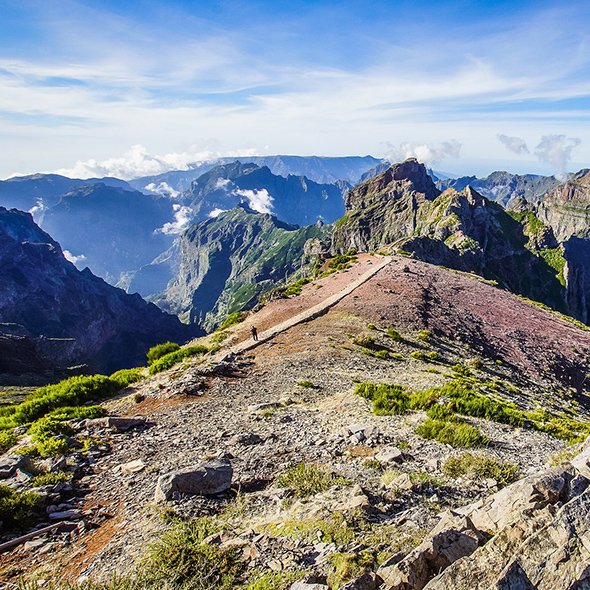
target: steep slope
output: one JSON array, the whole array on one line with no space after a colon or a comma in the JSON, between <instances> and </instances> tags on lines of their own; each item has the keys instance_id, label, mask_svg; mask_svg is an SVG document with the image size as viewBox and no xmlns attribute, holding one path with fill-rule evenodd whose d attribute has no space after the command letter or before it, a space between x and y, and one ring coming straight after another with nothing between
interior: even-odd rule
<instances>
[{"instance_id":1,"label":"steep slope","mask_svg":"<svg viewBox=\"0 0 590 590\"><path fill-rule=\"evenodd\" d=\"M156 571L196 584L217 575L220 558L237 572L228 587L238 588L262 579L272 587L289 589L296 578L334 590L367 571L363 587L420 590L452 561L471 552L484 572L465 577L470 561L458 561L433 588L452 588L454 570L472 586L500 574L500 568L486 567L486 560L510 561L503 552L504 524L516 516L520 523L557 521L549 535L570 559L558 561L563 571L584 573L583 544L584 526L560 526L559 502L576 496L588 486L587 472L561 469L545 473L547 461L566 444L542 429L537 421L562 414L559 423L588 428L572 420L589 418L587 373L590 333L473 276L398 257L333 306L236 355L232 339L241 340L253 325L270 327L324 297L329 298L382 260L367 254L349 271L333 274L303 287L301 296L275 301L228 332L219 352L151 378L106 405L112 414L142 417L134 432L112 432L99 420L76 425L81 436L91 433L110 443L110 449L94 453L92 463L79 463L69 501L81 522L75 534L47 536L42 548L22 546L5 555L5 579L34 571L45 579L105 578L114 573L133 576ZM489 403L512 402L511 411L533 411L521 425L502 422L500 412L484 418L458 414L451 418L452 429L473 427L489 438L476 450L436 441L420 434L433 410L400 407L375 413L371 401L353 393L366 382L400 385L409 395L432 388L419 397L449 409L449 396L472 388ZM193 467L213 457L232 465L232 489L208 496L179 493L155 511L150 504L169 471ZM447 466L465 458L468 451L500 467L495 476L453 472ZM425 576L422 585L389 585L400 563L413 564L417 576ZM474 502L473 527L456 528L465 521L441 518L441 512ZM430 530L440 525L433 552L425 556L421 543L431 540ZM498 489L519 476L530 478L498 497ZM143 551L155 540L159 549L146 560ZM555 570L540 567L537 571L550 578ZM306 489L306 472L316 477ZM518 530L508 539L518 545ZM520 539L533 544L532 533ZM497 520L482 524L483 515ZM531 550L529 560L543 554Z\"/></svg>"},{"instance_id":2,"label":"steep slope","mask_svg":"<svg viewBox=\"0 0 590 590\"><path fill-rule=\"evenodd\" d=\"M558 188L539 203L536 209L536 213L540 220L552 227L557 238L563 246L565 260L564 274L567 290L567 297L568 305L574 315L586 323L590 323L590 171L582 170L566 183Z\"/></svg>"},{"instance_id":3,"label":"steep slope","mask_svg":"<svg viewBox=\"0 0 590 590\"><path fill-rule=\"evenodd\" d=\"M336 222L333 240L333 250L342 252L352 247L360 251L371 251L392 244L422 260L464 271L473 271L486 278L494 280L507 289L545 303L556 309L573 313L575 309L567 307L565 297L565 279L563 273L563 253L550 228L543 225L531 211L506 212L501 206L488 200L469 187L459 192L451 188L441 194L430 179L425 168L413 159L393 166L386 172L357 186L348 195L345 216Z\"/></svg>"},{"instance_id":4,"label":"steep slope","mask_svg":"<svg viewBox=\"0 0 590 590\"><path fill-rule=\"evenodd\" d=\"M15 345L5 347L13 350L15 359L9 361L3 355L2 372L30 372L35 370L36 365L57 370L73 365L86 364L94 371L109 371L143 362L146 350L151 346L167 339L186 340L191 334L191 330L153 305L145 302L138 295L132 296L109 285L86 269L81 272L64 258L60 245L34 223L30 214L0 207L0 332L5 333L4 342L12 340L24 349L28 346L32 356L28 370Z\"/></svg>"},{"instance_id":5,"label":"steep slope","mask_svg":"<svg viewBox=\"0 0 590 590\"><path fill-rule=\"evenodd\" d=\"M257 213L244 207L238 207L215 218L201 222L190 228L183 234L180 244L180 264L178 274L170 284L163 297L156 300L165 309L177 314L185 321L210 328L227 315L240 309L252 307L260 294L283 280L313 259L312 248L323 239L327 238L327 230L320 224L299 229L282 223L270 215Z\"/></svg>"},{"instance_id":6,"label":"steep slope","mask_svg":"<svg viewBox=\"0 0 590 590\"><path fill-rule=\"evenodd\" d=\"M318 184L302 176L290 175L286 177L273 174L268 167L259 167L254 164L243 164L239 162L215 167L194 181L189 189L182 197L184 203L189 205L193 212L195 220L203 220L222 211L232 209L241 202L246 202L254 209L264 213L271 213L283 222L300 225L311 225L319 219L329 223L342 216L344 209L342 194L343 187L332 184Z\"/></svg>"},{"instance_id":7,"label":"steep slope","mask_svg":"<svg viewBox=\"0 0 590 590\"><path fill-rule=\"evenodd\" d=\"M83 267L87 266L97 275L114 284L118 281L122 272L138 268L150 262L172 244L173 237L160 230L165 224L173 221L174 216L173 203L168 199L145 195L137 191L124 190L99 183L76 189L62 196L59 202L45 212L42 227L73 255L81 258L78 264Z\"/></svg>"},{"instance_id":8,"label":"steep slope","mask_svg":"<svg viewBox=\"0 0 590 590\"><path fill-rule=\"evenodd\" d=\"M438 188L442 190L453 188L458 191L470 186L482 195L505 206L510 206L513 201L520 198L532 203L536 203L546 194L553 190L561 184L555 177L529 174L525 175L517 175L502 171L496 171L483 178L477 178L473 176L467 176L454 179L445 179L437 182Z\"/></svg>"}]
</instances>

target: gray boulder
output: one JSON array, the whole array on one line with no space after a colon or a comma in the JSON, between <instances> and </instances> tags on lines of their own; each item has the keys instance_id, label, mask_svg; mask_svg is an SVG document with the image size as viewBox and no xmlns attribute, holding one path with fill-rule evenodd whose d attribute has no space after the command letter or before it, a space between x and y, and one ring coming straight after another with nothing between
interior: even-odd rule
<instances>
[{"instance_id":1,"label":"gray boulder","mask_svg":"<svg viewBox=\"0 0 590 590\"><path fill-rule=\"evenodd\" d=\"M223 492L230 488L233 474L231 463L225 459L206 462L162 475L158 479L155 496L156 501L165 501L181 497L185 495L211 495Z\"/></svg>"}]
</instances>

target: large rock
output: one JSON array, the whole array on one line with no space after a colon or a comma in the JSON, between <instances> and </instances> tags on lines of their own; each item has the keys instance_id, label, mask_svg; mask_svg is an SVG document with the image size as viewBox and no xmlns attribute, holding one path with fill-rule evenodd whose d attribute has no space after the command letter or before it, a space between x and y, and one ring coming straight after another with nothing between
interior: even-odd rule
<instances>
[{"instance_id":1,"label":"large rock","mask_svg":"<svg viewBox=\"0 0 590 590\"><path fill-rule=\"evenodd\" d=\"M506 590L582 590L590 588L590 491L585 491L556 511L548 507L505 528L484 546L468 557L459 560L430 582L424 589L431 590L456 590L462 588L473 590L487 590L491 589Z\"/></svg>"},{"instance_id":2,"label":"large rock","mask_svg":"<svg viewBox=\"0 0 590 590\"><path fill-rule=\"evenodd\" d=\"M402 560L392 565L384 565L377 571L377 575L383 580L385 588L389 590L422 590L431 578L460 558L473 553L477 547L485 541L485 535L477 530L469 519L463 516L455 516L448 513L441 520L437 526L425 540Z\"/></svg>"},{"instance_id":3,"label":"large rock","mask_svg":"<svg viewBox=\"0 0 590 590\"><path fill-rule=\"evenodd\" d=\"M226 460L214 460L180 470L174 471L159 477L157 484L155 496L156 501L164 501L179 498L185 495L211 495L223 492L230 488L233 474L232 465Z\"/></svg>"}]
</instances>

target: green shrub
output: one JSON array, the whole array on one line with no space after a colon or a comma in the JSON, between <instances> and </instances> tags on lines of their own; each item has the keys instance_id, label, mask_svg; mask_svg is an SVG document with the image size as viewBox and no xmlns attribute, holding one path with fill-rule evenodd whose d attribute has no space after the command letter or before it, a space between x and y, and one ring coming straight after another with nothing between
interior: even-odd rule
<instances>
[{"instance_id":1,"label":"green shrub","mask_svg":"<svg viewBox=\"0 0 590 590\"><path fill-rule=\"evenodd\" d=\"M440 360L440 354L436 351L431 351L426 354L426 355L428 359L432 361L436 361Z\"/></svg>"},{"instance_id":2,"label":"green shrub","mask_svg":"<svg viewBox=\"0 0 590 590\"><path fill-rule=\"evenodd\" d=\"M9 531L23 529L29 524L36 513L40 503L40 499L38 495L32 492L20 492L4 485L0 485L0 519L3 531Z\"/></svg>"},{"instance_id":3,"label":"green shrub","mask_svg":"<svg viewBox=\"0 0 590 590\"><path fill-rule=\"evenodd\" d=\"M296 384L300 387L312 389L318 389L319 387L312 382L308 380L302 380Z\"/></svg>"},{"instance_id":4,"label":"green shrub","mask_svg":"<svg viewBox=\"0 0 590 590\"><path fill-rule=\"evenodd\" d=\"M142 572L148 581L166 583L174 588L190 582L190 589L212 589L229 590L237 587L244 565L235 550L222 550L217 546L203 542L207 537L219 531L217 524L211 518L202 518L184 522L177 523L168 528L159 539L149 545L142 567Z\"/></svg>"},{"instance_id":5,"label":"green shrub","mask_svg":"<svg viewBox=\"0 0 590 590\"><path fill-rule=\"evenodd\" d=\"M452 417L454 413L450 406L446 404L438 404L438 403L431 406L427 411L427 415L429 418L441 420L446 420Z\"/></svg>"},{"instance_id":6,"label":"green shrub","mask_svg":"<svg viewBox=\"0 0 590 590\"><path fill-rule=\"evenodd\" d=\"M0 453L3 453L9 449L16 444L17 440L16 436L12 430L5 430L0 432Z\"/></svg>"},{"instance_id":7,"label":"green shrub","mask_svg":"<svg viewBox=\"0 0 590 590\"><path fill-rule=\"evenodd\" d=\"M425 329L418 332L417 337L417 339L427 344L430 344L432 336L432 334L430 330Z\"/></svg>"},{"instance_id":8,"label":"green shrub","mask_svg":"<svg viewBox=\"0 0 590 590\"><path fill-rule=\"evenodd\" d=\"M296 497L305 498L320 493L324 492L334 486L344 486L350 484L347 479L335 475L327 468L323 466L300 463L288 468L276 478L276 482L279 487L290 488Z\"/></svg>"},{"instance_id":9,"label":"green shrub","mask_svg":"<svg viewBox=\"0 0 590 590\"><path fill-rule=\"evenodd\" d=\"M30 428L28 432L31 436L31 441L37 453L42 457L48 457L66 454L68 450L68 444L63 435L68 435L72 433L72 428L67 424L54 417L47 416L36 421Z\"/></svg>"},{"instance_id":10,"label":"green shrub","mask_svg":"<svg viewBox=\"0 0 590 590\"><path fill-rule=\"evenodd\" d=\"M307 284L311 282L311 278L304 277L288 285L282 290L282 294L287 297L300 295L302 291L302 287Z\"/></svg>"},{"instance_id":11,"label":"green shrub","mask_svg":"<svg viewBox=\"0 0 590 590\"><path fill-rule=\"evenodd\" d=\"M424 361L426 361L428 357L426 355L423 351L412 351L410 354L411 357L417 360Z\"/></svg>"},{"instance_id":12,"label":"green shrub","mask_svg":"<svg viewBox=\"0 0 590 590\"><path fill-rule=\"evenodd\" d=\"M57 384L43 387L33 392L29 399L14 407L11 417L14 424L25 424L43 416L60 407L81 405L87 402L104 398L114 394L119 388L117 383L102 375L94 375L92 376L74 376Z\"/></svg>"},{"instance_id":13,"label":"green shrub","mask_svg":"<svg viewBox=\"0 0 590 590\"><path fill-rule=\"evenodd\" d=\"M353 340L354 344L364 348L370 349L370 350L379 348L379 347L374 336L365 334L357 335Z\"/></svg>"},{"instance_id":14,"label":"green shrub","mask_svg":"<svg viewBox=\"0 0 590 590\"><path fill-rule=\"evenodd\" d=\"M248 316L248 312L242 311L236 311L225 318L223 322L218 326L217 331L225 330L229 328L242 322Z\"/></svg>"},{"instance_id":15,"label":"green shrub","mask_svg":"<svg viewBox=\"0 0 590 590\"><path fill-rule=\"evenodd\" d=\"M454 478L465 476L474 479L495 479L501 487L508 485L517 479L519 471L518 466L511 462L507 461L501 461L493 457L478 453L465 453L461 455L447 459L443 465L443 472L447 475Z\"/></svg>"},{"instance_id":16,"label":"green shrub","mask_svg":"<svg viewBox=\"0 0 590 590\"><path fill-rule=\"evenodd\" d=\"M149 368L149 373L152 375L168 369L187 358L192 356L201 355L208 352L208 347L201 345L193 345L195 346L185 347L165 355L154 361Z\"/></svg>"},{"instance_id":17,"label":"green shrub","mask_svg":"<svg viewBox=\"0 0 590 590\"><path fill-rule=\"evenodd\" d=\"M456 363L452 368L453 372L457 375L463 377L468 377L472 376L472 372L468 367L463 364L459 363Z\"/></svg>"},{"instance_id":18,"label":"green shrub","mask_svg":"<svg viewBox=\"0 0 590 590\"><path fill-rule=\"evenodd\" d=\"M426 421L417 427L416 433L423 438L428 439L435 440L443 444L448 444L454 447L473 447L482 446L488 443L489 439L482 434L480 430L464 422L432 419L428 418Z\"/></svg>"},{"instance_id":19,"label":"green shrub","mask_svg":"<svg viewBox=\"0 0 590 590\"><path fill-rule=\"evenodd\" d=\"M55 485L59 483L65 482L69 482L72 478L72 474L67 472L60 471L60 472L51 473L47 473L39 475L33 478L31 482L32 487L40 487L48 485Z\"/></svg>"},{"instance_id":20,"label":"green shrub","mask_svg":"<svg viewBox=\"0 0 590 590\"><path fill-rule=\"evenodd\" d=\"M384 349L372 352L372 356L382 360L386 360L389 359L389 355L390 356L388 351Z\"/></svg>"},{"instance_id":21,"label":"green shrub","mask_svg":"<svg viewBox=\"0 0 590 590\"><path fill-rule=\"evenodd\" d=\"M372 323L368 323L367 325L367 329L372 330L376 330L378 329L376 325Z\"/></svg>"},{"instance_id":22,"label":"green shrub","mask_svg":"<svg viewBox=\"0 0 590 590\"><path fill-rule=\"evenodd\" d=\"M370 400L373 402L373 410L376 415L394 415L406 413L410 405L410 397L403 387L397 385L366 383L359 383L355 389L355 394Z\"/></svg>"},{"instance_id":23,"label":"green shrub","mask_svg":"<svg viewBox=\"0 0 590 590\"><path fill-rule=\"evenodd\" d=\"M280 524L268 525L267 530L270 536L275 537L291 537L304 540L305 542L315 544L319 541L327 543L333 543L338 546L345 545L355 540L356 536L356 532L341 512L332 512L328 517L322 518L315 517L299 519L291 519L281 520Z\"/></svg>"},{"instance_id":24,"label":"green shrub","mask_svg":"<svg viewBox=\"0 0 590 590\"><path fill-rule=\"evenodd\" d=\"M108 413L104 407L97 405L90 406L68 406L56 409L46 414L45 418L53 418L59 421L81 419L90 419L99 418L107 415Z\"/></svg>"},{"instance_id":25,"label":"green shrub","mask_svg":"<svg viewBox=\"0 0 590 590\"><path fill-rule=\"evenodd\" d=\"M169 341L164 343L159 344L150 348L147 354L148 365L152 365L155 361L168 354L177 351L181 348L179 344Z\"/></svg>"},{"instance_id":26,"label":"green shrub","mask_svg":"<svg viewBox=\"0 0 590 590\"><path fill-rule=\"evenodd\" d=\"M390 327L387 331L387 336L391 339L398 342L402 341L402 337L400 333L395 329Z\"/></svg>"},{"instance_id":27,"label":"green shrub","mask_svg":"<svg viewBox=\"0 0 590 590\"><path fill-rule=\"evenodd\" d=\"M122 369L110 375L110 379L118 384L119 388L123 389L134 383L141 381L145 379L144 371L144 367L135 367L137 368Z\"/></svg>"}]
</instances>

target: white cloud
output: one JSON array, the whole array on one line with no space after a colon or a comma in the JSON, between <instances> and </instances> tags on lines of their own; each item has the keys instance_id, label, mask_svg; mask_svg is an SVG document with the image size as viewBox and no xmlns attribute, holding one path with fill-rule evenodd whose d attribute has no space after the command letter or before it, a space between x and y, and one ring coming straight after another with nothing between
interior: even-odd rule
<instances>
[{"instance_id":1,"label":"white cloud","mask_svg":"<svg viewBox=\"0 0 590 590\"><path fill-rule=\"evenodd\" d=\"M107 159L100 161L93 159L78 162L71 168L55 170L55 173L74 178L88 178L108 176L112 176L126 180L140 177L157 175L172 170L187 170L196 164L214 161L222 156L241 157L255 155L255 150L249 149L231 151L224 153L205 150L199 150L195 148L182 152L173 152L160 155L156 154L150 154L145 146L138 144L133 146L121 156Z\"/></svg>"},{"instance_id":2,"label":"white cloud","mask_svg":"<svg viewBox=\"0 0 590 590\"><path fill-rule=\"evenodd\" d=\"M63 254L66 259L70 262L75 265L80 262L84 262L87 258L86 256L82 254L77 256L73 254L68 250L63 250Z\"/></svg>"},{"instance_id":3,"label":"white cloud","mask_svg":"<svg viewBox=\"0 0 590 590\"><path fill-rule=\"evenodd\" d=\"M396 146L388 142L386 143L388 150L385 157L391 162L399 162L412 157L429 166L435 165L446 159L457 159L460 157L461 143L455 140L442 142L440 145L428 145L426 144L418 145L410 143L402 143Z\"/></svg>"},{"instance_id":4,"label":"white cloud","mask_svg":"<svg viewBox=\"0 0 590 590\"><path fill-rule=\"evenodd\" d=\"M211 218L215 218L226 211L226 210L218 208L214 208L209 214L208 217Z\"/></svg>"},{"instance_id":5,"label":"white cloud","mask_svg":"<svg viewBox=\"0 0 590 590\"><path fill-rule=\"evenodd\" d=\"M160 182L160 184L152 183L147 184L144 188L148 191L152 193L157 194L161 196L174 199L174 198L178 197L181 193L173 188L168 183L164 182Z\"/></svg>"},{"instance_id":6,"label":"white cloud","mask_svg":"<svg viewBox=\"0 0 590 590\"><path fill-rule=\"evenodd\" d=\"M255 190L237 189L234 194L238 196L243 197L248 200L248 203L251 209L260 213L265 213L272 214L274 209L272 197L266 189Z\"/></svg>"},{"instance_id":7,"label":"white cloud","mask_svg":"<svg viewBox=\"0 0 590 590\"><path fill-rule=\"evenodd\" d=\"M228 179L224 178L219 178L216 183L215 188L216 189L227 189L230 184L231 186L232 182L232 181Z\"/></svg>"},{"instance_id":8,"label":"white cloud","mask_svg":"<svg viewBox=\"0 0 590 590\"><path fill-rule=\"evenodd\" d=\"M166 223L160 228L156 230L156 233L162 233L168 235L176 235L182 233L190 224L193 218L193 212L191 208L177 204L173 204L174 214L174 221Z\"/></svg>"},{"instance_id":9,"label":"white cloud","mask_svg":"<svg viewBox=\"0 0 590 590\"><path fill-rule=\"evenodd\" d=\"M512 136L508 136L503 134L498 134L497 139L510 151L516 154L521 154L525 153L528 154L529 150L525 140L521 138Z\"/></svg>"},{"instance_id":10,"label":"white cloud","mask_svg":"<svg viewBox=\"0 0 590 590\"><path fill-rule=\"evenodd\" d=\"M539 160L554 167L557 172L562 175L567 171L568 164L572 157L572 153L575 148L581 144L581 139L576 137L567 137L564 135L547 135L542 137L534 152Z\"/></svg>"}]
</instances>

